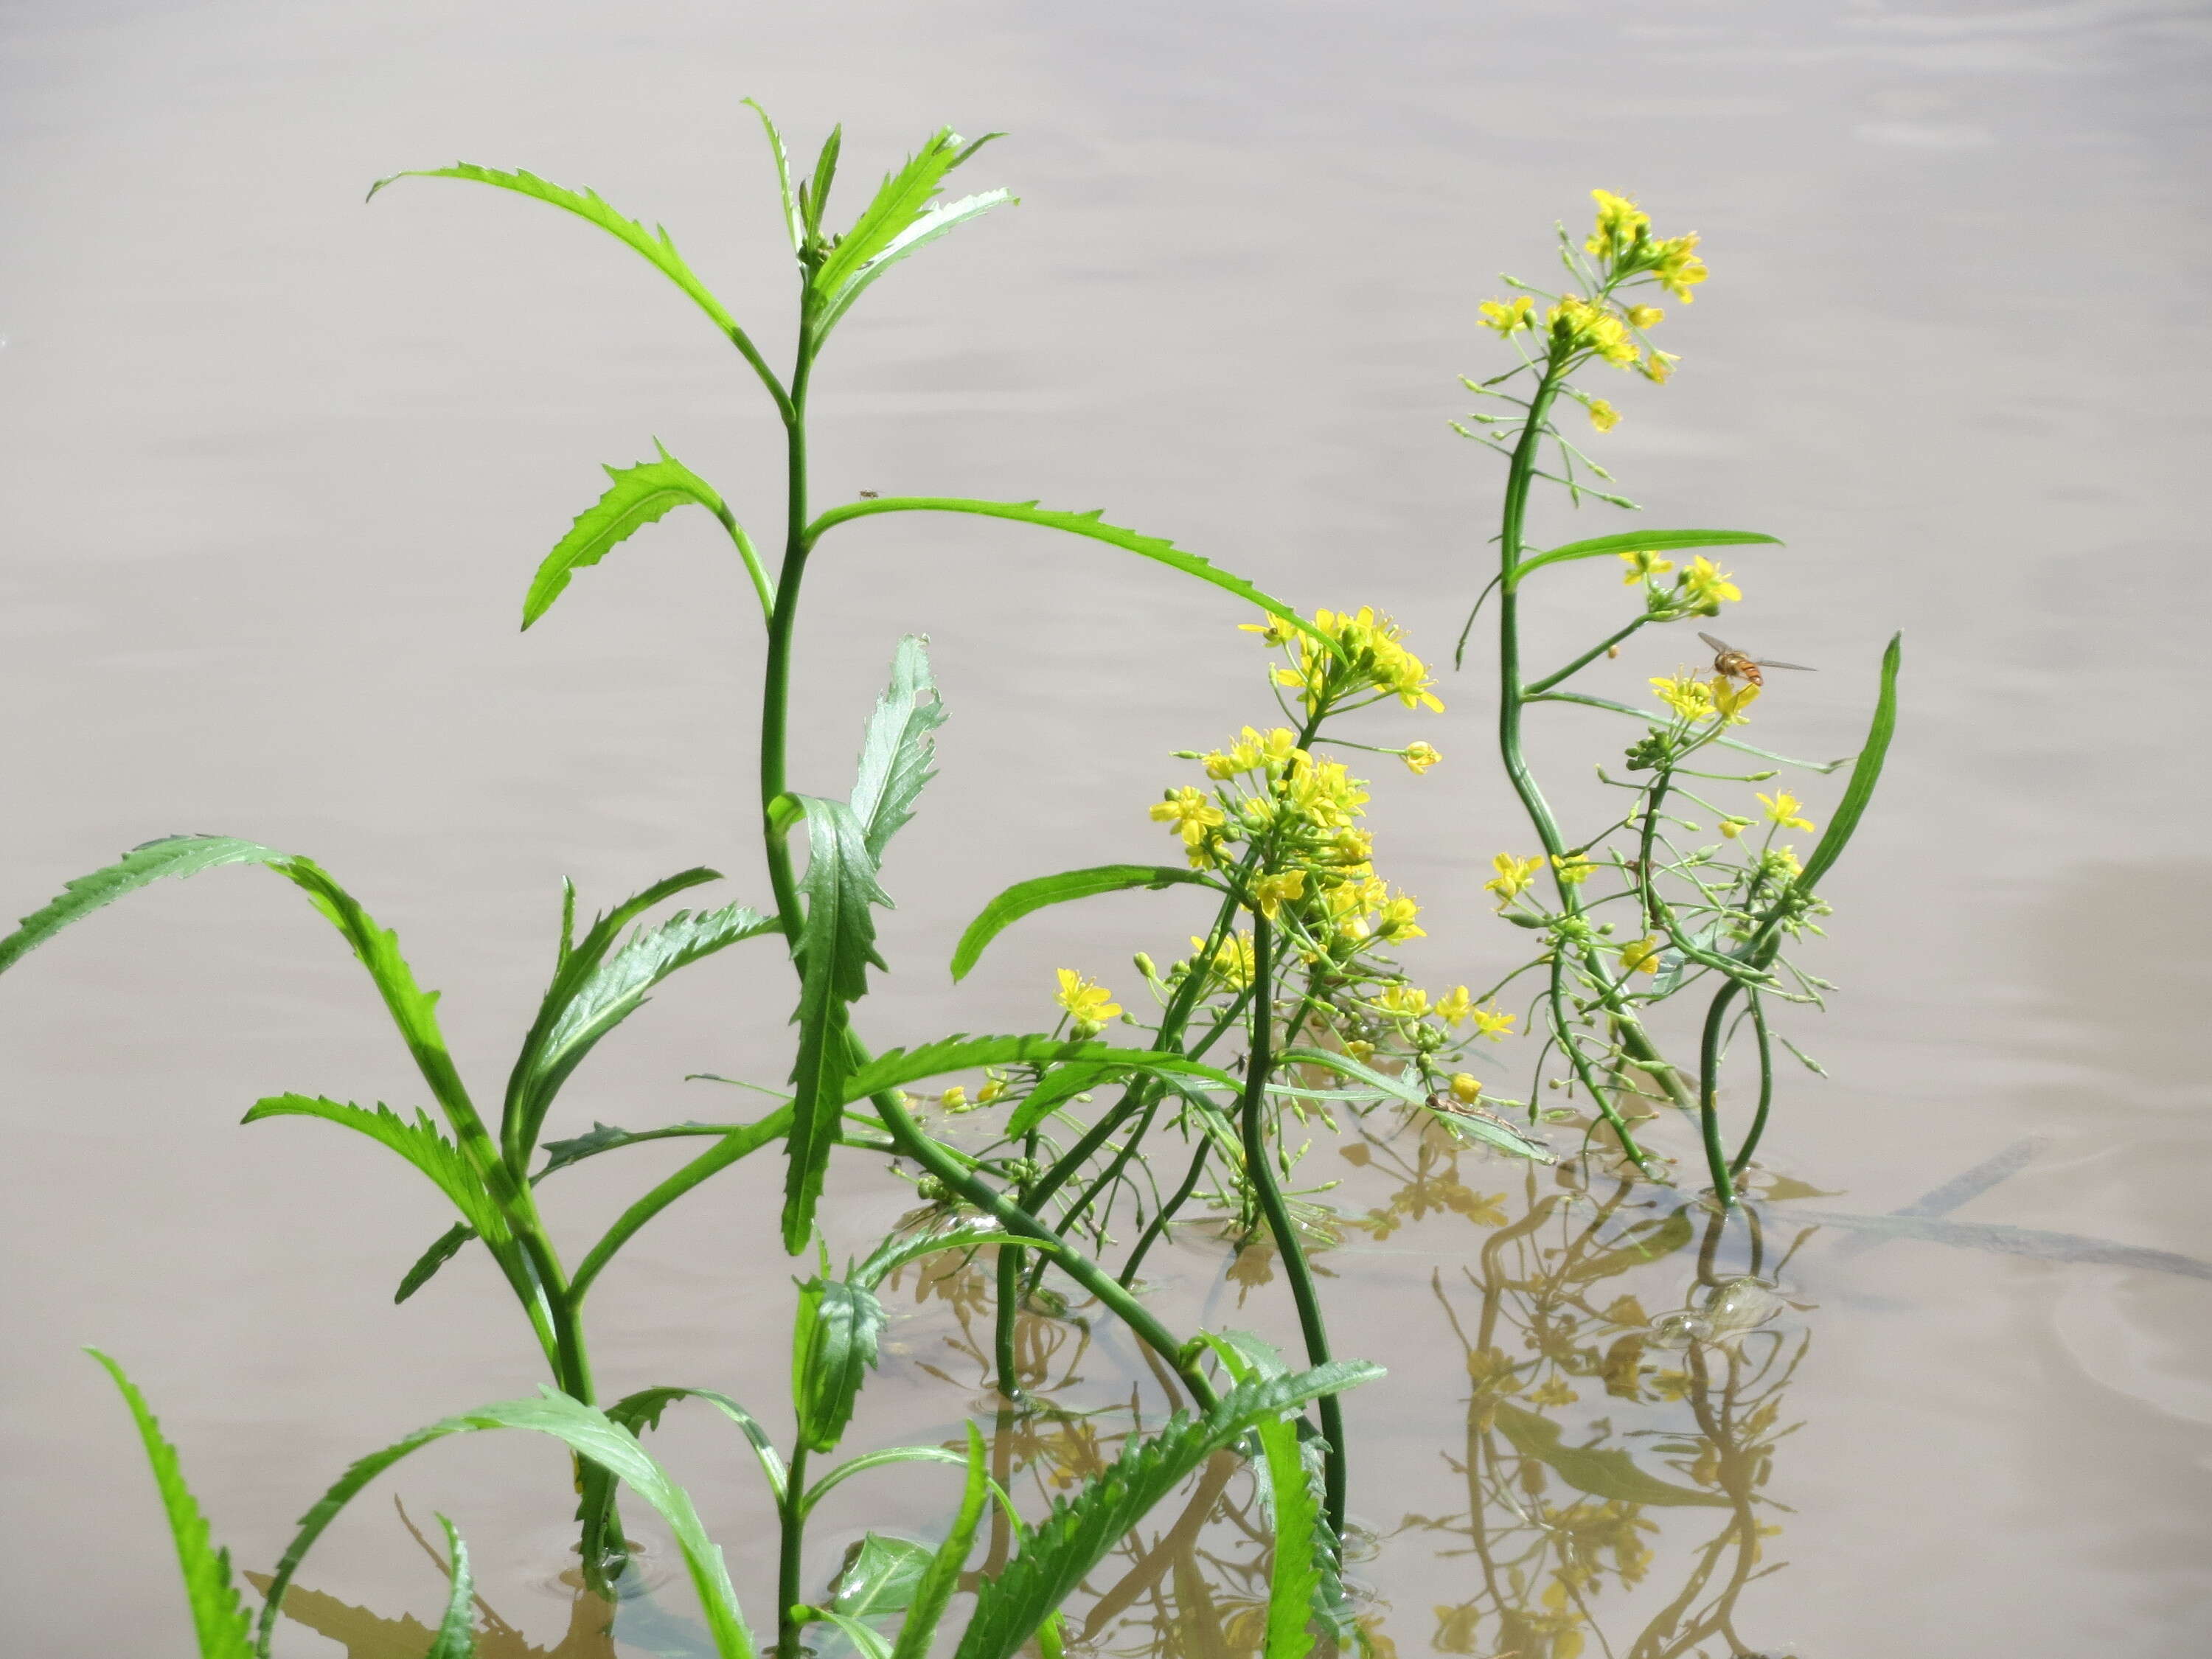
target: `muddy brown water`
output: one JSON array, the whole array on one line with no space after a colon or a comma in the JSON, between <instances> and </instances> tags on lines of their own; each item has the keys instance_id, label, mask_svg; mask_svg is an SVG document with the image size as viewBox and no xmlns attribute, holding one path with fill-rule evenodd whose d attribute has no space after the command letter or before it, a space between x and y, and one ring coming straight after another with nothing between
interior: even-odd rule
<instances>
[{"instance_id":1,"label":"muddy brown water","mask_svg":"<svg viewBox=\"0 0 2212 1659\"><path fill-rule=\"evenodd\" d=\"M1763 1162L1785 1194L1709 1242L1676 1200L1401 1136L1315 1151L1355 1211L1399 1204L1327 1260L1340 1350L1387 1364L1389 1378L1352 1397L1357 1576L1400 1653L2167 1656L2201 1651L2211 1492L2202 1014L2212 875L2197 829L2203 607L2203 229L2196 210L2212 16L2196 4L12 7L0 32L0 864L10 915L124 848L172 830L221 830L312 853L401 933L466 1069L491 1087L540 987L565 873L588 903L696 861L728 870L732 896L765 896L747 824L757 644L726 550L679 519L586 574L527 638L514 628L532 562L597 488L659 436L761 525L779 512L772 416L735 360L641 267L555 213L460 186L422 184L362 208L369 179L459 155L590 184L671 227L743 317L781 316L772 185L738 98L759 96L810 147L830 118L848 122L848 177L871 176L940 121L1013 134L976 164L1025 198L884 283L848 321L817 383L817 489L1042 497L1181 539L1304 605L1376 603L1433 658L1478 584L1495 464L1448 431L1462 374L1495 371L1473 304L1492 271L1541 272L1554 217L1580 220L1594 185L1639 192L1663 229L1696 228L1716 274L1664 326L1681 374L1663 391L1630 386L1602 453L1655 522L1741 524L1789 539L1730 562L1748 594L1724 632L1763 653L1815 664L1760 708L1761 731L1800 753L1840 755L1856 744L1881 641L1906 634L1905 716L1890 776L1845 865L1818 963L1844 988L1834 1013L1792 1026L1827 1079L1789 1080ZM5 1647L58 1659L184 1653L190 1637L128 1421L78 1344L97 1342L137 1373L179 1443L223 1539L259 1571L293 1519L360 1452L452 1410L538 1381L533 1351L487 1263L465 1258L404 1308L398 1271L444 1224L430 1196L384 1154L305 1122L236 1126L243 1107L278 1089L413 1103L402 1056L343 949L282 883L226 870L121 905L11 974L0 1000L8 1120ZM1267 712L1243 616L1154 568L1009 526L864 525L816 562L800 650L797 783L837 793L892 642L931 637L950 716L941 774L887 874L879 1043L1048 1018L1050 970L1073 964L1132 990L1127 954L1174 954L1191 907L1147 892L1032 918L952 987L941 966L958 929L1008 879L1160 849L1144 815L1169 751ZM776 1170L744 1167L656 1224L605 1278L592 1313L603 1386L698 1383L779 1401L791 1266L772 1243ZM1510 959L1480 882L1492 852L1525 840L1484 754L1488 695L1462 676L1423 734L1448 762L1423 780L1378 779L1381 860L1429 905L1419 975L1475 981ZM723 958L665 991L570 1089L562 1124L673 1121L724 1104L684 1073L780 1073L786 970L766 953ZM487 1600L512 1628L488 1654L554 1649L571 1613L561 1597L565 1470L539 1446L489 1437L428 1453L388 1482L420 1525L441 1509L473 1540ZM1255 1549L1241 1476L1206 1531L1163 1511L1148 1550L1101 1572L1115 1652L1249 1651ZM418 1652L441 1587L374 1494L322 1547L287 1656ZM988 1407L961 1311L906 1301L854 1447L945 1437ZM1032 1328L1036 1354L1073 1412L1007 1427L1048 1488L1127 1426L1106 1408L1154 1390L1111 1326ZM756 1622L768 1620L771 1562L761 1493L720 1424L672 1418L658 1446L726 1545ZM1158 1262L1170 1321L1293 1333L1279 1287L1194 1232ZM822 1571L867 1524L927 1531L951 1502L940 1479L907 1474L823 1511ZM1622 1346L1755 1272L1781 1288L1682 1351ZM908 1205L865 1160L840 1163L829 1224L856 1247ZM559 1226L582 1241L665 1148L563 1177ZM1569 572L1538 625L1538 658L1595 632L1577 609L1618 603L1605 572ZM1542 721L1551 772L1577 775L1626 739L1609 716ZM1630 696L1691 653L1670 635L1641 636L1592 684ZM625 1652L684 1651L677 1584L624 1626Z\"/></svg>"}]
</instances>

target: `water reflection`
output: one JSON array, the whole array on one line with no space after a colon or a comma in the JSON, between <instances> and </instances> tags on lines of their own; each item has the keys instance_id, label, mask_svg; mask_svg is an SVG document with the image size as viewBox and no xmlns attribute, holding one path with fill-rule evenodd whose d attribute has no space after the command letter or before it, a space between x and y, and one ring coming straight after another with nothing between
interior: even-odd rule
<instances>
[{"instance_id":1,"label":"water reflection","mask_svg":"<svg viewBox=\"0 0 2212 1659\"><path fill-rule=\"evenodd\" d=\"M1786 1398L1811 1349L1810 1308L1787 1290L1787 1266L1814 1229L1769 1230L1757 1202L1729 1218L1666 1189L1577 1164L1542 1170L1502 1164L1432 1131L1364 1135L1344 1153L1373 1182L1340 1217L1325 1260L1349 1271L1358 1253L1436 1223L1447 1260L1428 1280L1437 1352L1457 1352L1467 1392L1445 1439L1428 1452L1450 1507L1409 1514L1351 1540L1350 1589L1388 1556L1393 1582L1423 1577L1422 1558L1441 1569L1449 1599L1396 1607L1366 1591L1357 1607L1367 1651L1576 1659L1586 1653L1642 1659L1766 1654L1737 1628L1746 1592L1782 1570L1775 1550L1789 1508L1772 1495L1779 1447L1799 1426ZM913 1312L906 1363L955 1396L940 1422L970 1410L988 1427L994 1474L1034 1514L1105 1468L1127 1437L1158 1428L1172 1379L1124 1373L1117 1345L1098 1342L1084 1315L1047 1300L1024 1310L1016 1326L1024 1402L1006 1402L993 1392L993 1279L988 1260L939 1256L893 1283ZM1272 1531L1251 1469L1224 1454L1116 1548L1066 1607L1070 1651L1164 1659L1241 1659L1263 1646ZM538 1645L480 1598L483 1659L609 1659L640 1653L679 1659L709 1650L678 1595L641 1595L611 1611L572 1577L568 1629ZM417 1659L431 1632L414 1618L386 1618L312 1589L295 1589L286 1613L358 1659ZM1223 1265L1224 1280L1247 1296L1273 1274L1265 1250L1254 1247ZM965 1588L1002 1568L1016 1541L997 1515ZM427 1575L443 1572L437 1549L423 1540Z\"/></svg>"}]
</instances>

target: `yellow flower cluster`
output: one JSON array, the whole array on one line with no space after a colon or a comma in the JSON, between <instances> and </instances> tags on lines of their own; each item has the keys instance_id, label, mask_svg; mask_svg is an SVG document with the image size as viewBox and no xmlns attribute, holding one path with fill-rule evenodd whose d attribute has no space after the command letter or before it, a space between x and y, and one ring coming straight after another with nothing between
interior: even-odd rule
<instances>
[{"instance_id":1,"label":"yellow flower cluster","mask_svg":"<svg viewBox=\"0 0 2212 1659\"><path fill-rule=\"evenodd\" d=\"M1717 673L1708 683L1686 672L1672 677L1653 678L1650 681L1656 696L1684 720L1694 724L1717 718L1729 726L1747 723L1749 717L1745 709L1761 695L1761 686L1747 682L1739 683Z\"/></svg>"},{"instance_id":2,"label":"yellow flower cluster","mask_svg":"<svg viewBox=\"0 0 2212 1659\"><path fill-rule=\"evenodd\" d=\"M1696 606L1705 610L1708 614L1716 614L1721 603L1740 601L1743 594L1729 578L1729 573L1719 569L1710 559L1700 554L1679 580L1680 587Z\"/></svg>"},{"instance_id":3,"label":"yellow flower cluster","mask_svg":"<svg viewBox=\"0 0 2212 1659\"><path fill-rule=\"evenodd\" d=\"M1710 273L1696 251L1700 240L1695 233L1662 240L1650 236L1650 219L1632 199L1600 189L1590 192L1598 210L1593 233L1583 243L1586 252L1613 267L1616 275L1648 271L1662 287L1687 304L1693 299L1690 289L1705 280ZM1651 313L1650 322L1660 319L1655 307L1638 307ZM1651 324L1631 318L1639 329Z\"/></svg>"},{"instance_id":4,"label":"yellow flower cluster","mask_svg":"<svg viewBox=\"0 0 2212 1659\"><path fill-rule=\"evenodd\" d=\"M1497 873L1493 879L1485 884L1486 890L1498 894L1503 903L1509 903L1533 884L1536 875L1546 866L1542 856L1522 859L1509 853L1500 853L1493 857L1493 867Z\"/></svg>"},{"instance_id":5,"label":"yellow flower cluster","mask_svg":"<svg viewBox=\"0 0 2212 1659\"><path fill-rule=\"evenodd\" d=\"M1653 550L1623 551L1616 556L1628 567L1622 585L1634 585L1640 580L1653 580L1674 569L1674 562Z\"/></svg>"},{"instance_id":6,"label":"yellow flower cluster","mask_svg":"<svg viewBox=\"0 0 2212 1659\"><path fill-rule=\"evenodd\" d=\"M1483 319L1483 325L1493 329L1504 337L1533 327L1534 299L1523 294L1508 301L1492 300L1480 302L1479 308Z\"/></svg>"},{"instance_id":7,"label":"yellow flower cluster","mask_svg":"<svg viewBox=\"0 0 2212 1659\"><path fill-rule=\"evenodd\" d=\"M1251 935L1246 933L1225 938L1215 951L1208 964L1213 976L1232 991L1243 991L1252 984L1255 969L1255 943ZM1204 952L1206 939L1194 936L1190 939L1194 952Z\"/></svg>"},{"instance_id":8,"label":"yellow flower cluster","mask_svg":"<svg viewBox=\"0 0 2212 1659\"><path fill-rule=\"evenodd\" d=\"M1638 365L1641 354L1622 317L1577 295L1565 295L1547 311L1546 320L1555 344L1567 351L1587 350L1619 368L1632 368Z\"/></svg>"},{"instance_id":9,"label":"yellow flower cluster","mask_svg":"<svg viewBox=\"0 0 2212 1659\"><path fill-rule=\"evenodd\" d=\"M1443 706L1430 690L1432 678L1422 660L1403 647L1404 630L1389 617L1364 606L1358 612L1337 613L1320 609L1313 617L1317 629L1337 640L1351 665L1348 669L1310 635L1299 631L1292 640L1288 627L1272 617L1266 625L1245 624L1244 630L1258 633L1272 645L1292 645L1297 654L1297 665L1275 671L1276 684L1299 691L1310 711L1319 708L1325 701L1340 703L1369 690L1395 696L1407 708L1425 708L1440 713Z\"/></svg>"}]
</instances>

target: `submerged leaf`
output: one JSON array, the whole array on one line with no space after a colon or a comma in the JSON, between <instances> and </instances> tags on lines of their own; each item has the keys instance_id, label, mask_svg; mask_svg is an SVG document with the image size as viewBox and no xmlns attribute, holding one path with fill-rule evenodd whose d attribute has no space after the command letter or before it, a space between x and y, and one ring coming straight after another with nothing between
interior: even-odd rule
<instances>
[{"instance_id":1,"label":"submerged leaf","mask_svg":"<svg viewBox=\"0 0 2212 1659\"><path fill-rule=\"evenodd\" d=\"M207 1523L184 1477L173 1447L167 1441L143 1396L117 1362L98 1349L87 1350L115 1382L137 1425L173 1538L193 1622L200 1659L247 1659L253 1650L250 1638L250 1617L233 1582L229 1552L214 1546Z\"/></svg>"},{"instance_id":2,"label":"submerged leaf","mask_svg":"<svg viewBox=\"0 0 2212 1659\"><path fill-rule=\"evenodd\" d=\"M1669 1483L1647 1473L1624 1449L1561 1446L1559 1425L1544 1417L1500 1400L1493 1403L1496 1426L1517 1451L1550 1466L1569 1485L1591 1496L1633 1504L1665 1506L1728 1506L1730 1500L1723 1495Z\"/></svg>"},{"instance_id":3,"label":"submerged leaf","mask_svg":"<svg viewBox=\"0 0 2212 1659\"><path fill-rule=\"evenodd\" d=\"M474 1588L465 1546L453 1522L441 1514L436 1516L446 1535L449 1552L450 1590L447 1606L434 1639L423 1659L473 1659L476 1649L472 1623Z\"/></svg>"}]
</instances>

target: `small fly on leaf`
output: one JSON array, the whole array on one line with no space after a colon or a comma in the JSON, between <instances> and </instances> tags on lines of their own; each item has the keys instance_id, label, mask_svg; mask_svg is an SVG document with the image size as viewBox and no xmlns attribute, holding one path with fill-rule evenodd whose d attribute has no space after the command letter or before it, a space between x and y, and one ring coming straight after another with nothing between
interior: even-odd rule
<instances>
[{"instance_id":1,"label":"small fly on leaf","mask_svg":"<svg viewBox=\"0 0 2212 1659\"><path fill-rule=\"evenodd\" d=\"M1762 669L1773 668L1800 672L1817 672L1805 665L1766 659L1756 659L1711 635L1699 632L1698 638L1715 652L1714 670L1723 677L1741 679L1751 684L1763 686Z\"/></svg>"}]
</instances>

